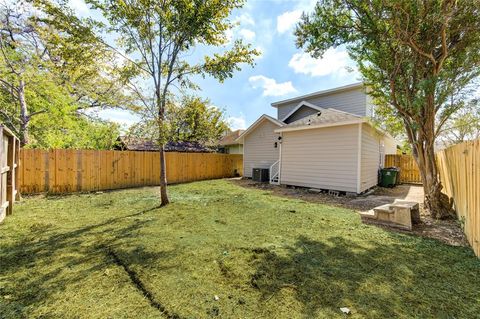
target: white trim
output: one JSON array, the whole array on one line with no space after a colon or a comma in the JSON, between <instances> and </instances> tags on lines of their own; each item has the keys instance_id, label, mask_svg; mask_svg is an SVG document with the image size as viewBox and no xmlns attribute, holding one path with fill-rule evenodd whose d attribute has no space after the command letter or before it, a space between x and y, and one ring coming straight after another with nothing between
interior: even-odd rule
<instances>
[{"instance_id":1,"label":"white trim","mask_svg":"<svg viewBox=\"0 0 480 319\"><path fill-rule=\"evenodd\" d=\"M281 185L281 181L282 163L282 149L283 139L283 135L281 132L280 135L281 139L279 141L280 146L279 151L279 169L278 180L278 184Z\"/></svg>"},{"instance_id":2,"label":"white trim","mask_svg":"<svg viewBox=\"0 0 480 319\"><path fill-rule=\"evenodd\" d=\"M362 123L359 123L358 134L358 139L357 162L357 193L358 195L361 191L361 165L362 147Z\"/></svg>"},{"instance_id":3,"label":"white trim","mask_svg":"<svg viewBox=\"0 0 480 319\"><path fill-rule=\"evenodd\" d=\"M274 132L278 133L283 132L295 131L308 129L312 129L328 127L342 126L344 125L357 124L366 122L366 120L361 118L358 119L331 123L326 123L314 125L306 125L295 127L287 127L276 129Z\"/></svg>"},{"instance_id":4,"label":"white trim","mask_svg":"<svg viewBox=\"0 0 480 319\"><path fill-rule=\"evenodd\" d=\"M348 85L334 88L325 90L318 91L308 94L289 99L283 100L277 102L271 103L271 106L276 107L277 107L281 104L285 104L286 103L304 99L307 98L335 93L352 89L362 87L364 86L362 82L359 82Z\"/></svg>"},{"instance_id":5,"label":"white trim","mask_svg":"<svg viewBox=\"0 0 480 319\"><path fill-rule=\"evenodd\" d=\"M320 111L324 110L324 109L309 102L305 101L301 101L298 105L281 120L283 122L289 118L291 116L303 106L309 107L315 110Z\"/></svg>"},{"instance_id":6,"label":"white trim","mask_svg":"<svg viewBox=\"0 0 480 319\"><path fill-rule=\"evenodd\" d=\"M238 137L233 141L239 141L241 140L247 135L257 126L264 120L268 120L276 125L281 127L282 126L285 124L275 119L268 115L264 114L261 116L251 125Z\"/></svg>"}]
</instances>

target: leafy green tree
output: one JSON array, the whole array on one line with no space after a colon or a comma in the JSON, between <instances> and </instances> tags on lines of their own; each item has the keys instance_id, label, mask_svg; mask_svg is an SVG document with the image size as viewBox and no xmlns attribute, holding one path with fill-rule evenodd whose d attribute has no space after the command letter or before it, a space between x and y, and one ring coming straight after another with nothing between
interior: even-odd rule
<instances>
[{"instance_id":1,"label":"leafy green tree","mask_svg":"<svg viewBox=\"0 0 480 319\"><path fill-rule=\"evenodd\" d=\"M455 102L461 104L459 111L452 115L450 119L445 124L439 136L440 142L445 147L463 142L465 141L479 139L480 137L480 106L478 100L471 100L469 101L461 101Z\"/></svg>"},{"instance_id":2,"label":"leafy green tree","mask_svg":"<svg viewBox=\"0 0 480 319\"><path fill-rule=\"evenodd\" d=\"M208 99L205 100L195 96L183 96L180 101L173 103L168 103L166 116L168 136L171 141L184 141L197 142L206 145L212 144L219 140L229 128L228 124L225 119L224 112L216 107L212 106Z\"/></svg>"},{"instance_id":3,"label":"leafy green tree","mask_svg":"<svg viewBox=\"0 0 480 319\"><path fill-rule=\"evenodd\" d=\"M117 107L130 108L134 106L133 101L125 91L125 80L128 76L123 67L116 65L114 52L98 45L98 41L90 31L90 25L79 22L68 24L68 28L59 24L59 20L52 19L52 15L45 12L39 13L27 3L13 4L9 1L0 3L0 93L4 102L0 111L0 119L19 136L22 145L27 145L31 140L31 122L41 115L51 116L58 120L54 125L77 118L85 121L85 117L76 116L88 109L109 108Z\"/></svg>"},{"instance_id":4,"label":"leafy green tree","mask_svg":"<svg viewBox=\"0 0 480 319\"><path fill-rule=\"evenodd\" d=\"M146 111L157 125L156 130L156 140L160 146L160 193L162 206L169 203L167 191L164 145L167 140L166 113L167 97L175 86L178 89L196 87L190 79L192 75L210 75L222 81L231 76L235 70L239 70L241 63L253 64L256 51L239 41L235 41L230 49L222 49L218 53L208 54L198 60L189 56L194 48L205 49L227 45L228 40L225 32L234 26L228 19L232 9L240 8L243 4L242 0L108 0L86 0L87 4L100 11L108 22L108 30L117 37L117 43L140 71L143 79L132 85Z\"/></svg>"},{"instance_id":5,"label":"leafy green tree","mask_svg":"<svg viewBox=\"0 0 480 319\"><path fill-rule=\"evenodd\" d=\"M121 132L119 124L103 120L93 116L86 116L82 114L74 114L70 116L43 113L33 118L30 124L31 139L26 148L59 149L63 148L82 149L113 149Z\"/></svg>"},{"instance_id":6,"label":"leafy green tree","mask_svg":"<svg viewBox=\"0 0 480 319\"><path fill-rule=\"evenodd\" d=\"M457 110L459 106L448 102L449 97L463 90L480 74L480 2L476 0L429 0L425 1L411 0L390 1L386 0L324 0L318 2L313 13L303 15L302 20L296 30L297 45L303 47L315 57L321 56L327 49L341 45L346 45L351 57L356 61L366 84L372 89L371 94L376 100L392 109L395 116L401 119L414 156L420 170L425 192L425 206L434 218L446 218L452 215L451 205L446 196L441 193L442 187L438 174L434 151L435 140L445 123Z\"/></svg>"},{"instance_id":7,"label":"leafy green tree","mask_svg":"<svg viewBox=\"0 0 480 319\"><path fill-rule=\"evenodd\" d=\"M179 100L172 97L168 99L165 115L166 140L176 142L192 142L204 145L214 145L229 129L223 110L217 108L211 105L210 101L193 95L183 95ZM149 113L138 113L143 117L141 121L130 128L128 135L144 138L151 140L155 140L158 135L158 130L157 123L155 118L149 117Z\"/></svg>"}]
</instances>

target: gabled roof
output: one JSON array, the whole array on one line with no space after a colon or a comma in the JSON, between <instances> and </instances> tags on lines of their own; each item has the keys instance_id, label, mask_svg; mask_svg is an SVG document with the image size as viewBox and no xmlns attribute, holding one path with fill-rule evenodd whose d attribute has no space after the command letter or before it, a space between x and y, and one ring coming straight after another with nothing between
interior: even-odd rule
<instances>
[{"instance_id":1,"label":"gabled roof","mask_svg":"<svg viewBox=\"0 0 480 319\"><path fill-rule=\"evenodd\" d=\"M298 120L283 126L274 132L280 132L300 130L315 128L337 126L351 124L362 123L367 121L365 118L349 113L329 108L327 109L323 109L316 114L311 115Z\"/></svg>"},{"instance_id":2,"label":"gabled roof","mask_svg":"<svg viewBox=\"0 0 480 319\"><path fill-rule=\"evenodd\" d=\"M324 109L309 102L305 101L301 101L297 106L282 119L282 123L283 122L286 120L302 107L304 106L320 111L324 110Z\"/></svg>"},{"instance_id":3,"label":"gabled roof","mask_svg":"<svg viewBox=\"0 0 480 319\"><path fill-rule=\"evenodd\" d=\"M326 95L343 91L347 91L352 89L364 87L362 82L357 82L359 83L354 83L349 85L338 87L330 89L318 91L308 94L276 102L270 104L274 107L278 107L279 105L291 102L300 101L313 97L318 96Z\"/></svg>"},{"instance_id":4,"label":"gabled roof","mask_svg":"<svg viewBox=\"0 0 480 319\"><path fill-rule=\"evenodd\" d=\"M280 127L284 126L286 124L268 115L264 114L261 116L236 139L236 141L239 141L247 135L260 124L264 121L267 120Z\"/></svg>"},{"instance_id":5,"label":"gabled roof","mask_svg":"<svg viewBox=\"0 0 480 319\"><path fill-rule=\"evenodd\" d=\"M236 130L227 134L218 141L218 145L223 145L221 146L229 145L233 145L241 143L241 142L235 140L246 130L240 129L238 130Z\"/></svg>"}]
</instances>

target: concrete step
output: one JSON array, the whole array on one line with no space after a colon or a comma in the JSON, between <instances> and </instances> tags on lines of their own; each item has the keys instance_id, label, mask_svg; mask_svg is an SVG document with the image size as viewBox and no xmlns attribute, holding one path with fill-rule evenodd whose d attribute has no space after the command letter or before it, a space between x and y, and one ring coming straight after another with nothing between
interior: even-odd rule
<instances>
[{"instance_id":1,"label":"concrete step","mask_svg":"<svg viewBox=\"0 0 480 319\"><path fill-rule=\"evenodd\" d=\"M394 213L394 208L390 205L392 204L386 204L374 208L373 210L378 214L379 213Z\"/></svg>"}]
</instances>

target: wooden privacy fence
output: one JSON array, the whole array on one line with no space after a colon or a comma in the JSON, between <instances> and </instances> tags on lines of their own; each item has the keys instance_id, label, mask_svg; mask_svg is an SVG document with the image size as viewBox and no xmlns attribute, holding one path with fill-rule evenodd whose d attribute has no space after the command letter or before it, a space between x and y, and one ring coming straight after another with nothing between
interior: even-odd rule
<instances>
[{"instance_id":1,"label":"wooden privacy fence","mask_svg":"<svg viewBox=\"0 0 480 319\"><path fill-rule=\"evenodd\" d=\"M57 193L66 193L82 191L93 191L145 186L158 185L160 178L160 161L158 152L112 151L96 150L69 150L59 149L55 150L21 149L20 189L23 194L44 192ZM234 154L202 153L186 153L166 152L167 180L169 184L216 178L232 177L242 172L243 156Z\"/></svg>"},{"instance_id":2,"label":"wooden privacy fence","mask_svg":"<svg viewBox=\"0 0 480 319\"><path fill-rule=\"evenodd\" d=\"M17 192L18 168L19 141L12 132L0 124L0 223L4 219L6 215L11 214L13 209L13 205L18 196Z\"/></svg>"},{"instance_id":3,"label":"wooden privacy fence","mask_svg":"<svg viewBox=\"0 0 480 319\"><path fill-rule=\"evenodd\" d=\"M436 153L436 159L440 177L443 187L443 192L453 199L456 211L463 226L466 236L476 255L480 257L480 140L458 144ZM385 162L385 166L395 166L400 167L401 171L400 176L401 182L412 183L421 183L421 180L417 165L411 155L386 155Z\"/></svg>"},{"instance_id":4,"label":"wooden privacy fence","mask_svg":"<svg viewBox=\"0 0 480 319\"><path fill-rule=\"evenodd\" d=\"M422 183L420 173L417 165L412 155L396 155L385 155L385 167L390 167L394 166L400 168L400 183Z\"/></svg>"},{"instance_id":5,"label":"wooden privacy fence","mask_svg":"<svg viewBox=\"0 0 480 319\"><path fill-rule=\"evenodd\" d=\"M440 175L441 181L444 187L442 191L454 200L454 204L460 221L462 222L465 234L476 255L480 257L480 140L470 142L466 142L448 148L437 153L436 157Z\"/></svg>"}]
</instances>

